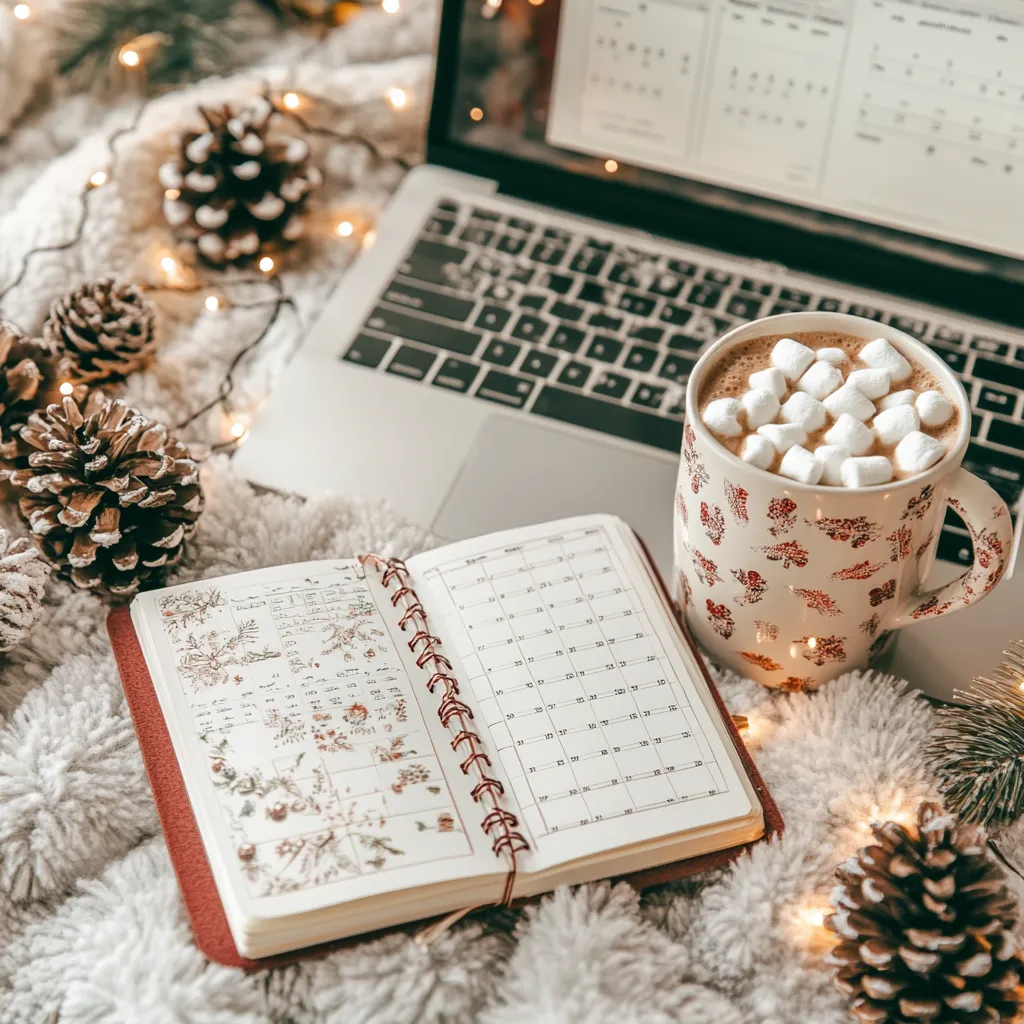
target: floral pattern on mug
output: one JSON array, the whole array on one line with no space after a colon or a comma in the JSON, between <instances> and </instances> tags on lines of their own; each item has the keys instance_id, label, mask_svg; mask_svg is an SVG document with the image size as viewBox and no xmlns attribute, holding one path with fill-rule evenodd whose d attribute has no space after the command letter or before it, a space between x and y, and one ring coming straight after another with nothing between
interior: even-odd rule
<instances>
[{"instance_id":1,"label":"floral pattern on mug","mask_svg":"<svg viewBox=\"0 0 1024 1024\"><path fill-rule=\"evenodd\" d=\"M706 602L708 617L713 629L725 639L730 639L734 630L734 621L730 611L725 604L717 604L708 598Z\"/></svg>"},{"instance_id":2,"label":"floral pattern on mug","mask_svg":"<svg viewBox=\"0 0 1024 1024\"><path fill-rule=\"evenodd\" d=\"M792 643L806 646L802 653L802 657L820 667L829 662L845 662L847 657L844 645L847 637L832 636L824 637L805 636Z\"/></svg>"},{"instance_id":3,"label":"floral pattern on mug","mask_svg":"<svg viewBox=\"0 0 1024 1024\"><path fill-rule=\"evenodd\" d=\"M911 556L913 534L909 527L901 526L887 536L886 540L890 547L890 560L894 562L903 562Z\"/></svg>"},{"instance_id":4,"label":"floral pattern on mug","mask_svg":"<svg viewBox=\"0 0 1024 1024\"><path fill-rule=\"evenodd\" d=\"M715 562L705 557L698 551L695 548L692 553L695 571L700 581L710 588L714 586L715 583L722 582L722 577L719 576L717 566Z\"/></svg>"},{"instance_id":5,"label":"floral pattern on mug","mask_svg":"<svg viewBox=\"0 0 1024 1024\"><path fill-rule=\"evenodd\" d=\"M857 549L877 538L880 532L880 527L876 524L871 522L864 516L849 518L824 518L812 520L805 520L807 524L820 530L833 540L839 542L850 542L852 547Z\"/></svg>"},{"instance_id":6,"label":"floral pattern on mug","mask_svg":"<svg viewBox=\"0 0 1024 1024\"><path fill-rule=\"evenodd\" d=\"M757 619L755 621L756 637L759 642L768 642L777 640L779 636L780 632L779 626L765 620Z\"/></svg>"},{"instance_id":7,"label":"floral pattern on mug","mask_svg":"<svg viewBox=\"0 0 1024 1024\"><path fill-rule=\"evenodd\" d=\"M694 445L695 436L691 428L687 426L684 433L684 441L683 458L687 467L691 488L694 494L698 494L702 486L710 483L710 478L701 459Z\"/></svg>"},{"instance_id":8,"label":"floral pattern on mug","mask_svg":"<svg viewBox=\"0 0 1024 1024\"><path fill-rule=\"evenodd\" d=\"M787 541L779 544L760 547L756 549L764 554L771 561L781 562L785 569L795 566L800 568L807 567L809 555L808 551L795 541Z\"/></svg>"},{"instance_id":9,"label":"floral pattern on mug","mask_svg":"<svg viewBox=\"0 0 1024 1024\"><path fill-rule=\"evenodd\" d=\"M779 671L783 669L782 665L763 653L744 651L740 651L739 655L747 662L766 671L771 672Z\"/></svg>"},{"instance_id":10,"label":"floral pattern on mug","mask_svg":"<svg viewBox=\"0 0 1024 1024\"><path fill-rule=\"evenodd\" d=\"M896 580L893 578L884 583L883 585L877 588L872 588L869 592L869 602L872 607L877 607L887 601L891 600L895 597L896 589Z\"/></svg>"},{"instance_id":11,"label":"floral pattern on mug","mask_svg":"<svg viewBox=\"0 0 1024 1024\"><path fill-rule=\"evenodd\" d=\"M749 515L747 507L748 491L742 487L733 484L725 480L724 486L728 505L735 522L739 525L749 525Z\"/></svg>"},{"instance_id":12,"label":"floral pattern on mug","mask_svg":"<svg viewBox=\"0 0 1024 1024\"><path fill-rule=\"evenodd\" d=\"M756 603L762 599L767 590L767 583L762 575L755 570L732 570L732 574L744 589L744 593L734 599L738 605L747 605Z\"/></svg>"},{"instance_id":13,"label":"floral pattern on mug","mask_svg":"<svg viewBox=\"0 0 1024 1024\"><path fill-rule=\"evenodd\" d=\"M720 545L725 532L725 520L721 509L715 505L710 505L706 502L702 501L700 505L700 521L711 543L716 546Z\"/></svg>"},{"instance_id":14,"label":"floral pattern on mug","mask_svg":"<svg viewBox=\"0 0 1024 1024\"><path fill-rule=\"evenodd\" d=\"M768 508L768 518L773 522L768 531L772 536L777 537L787 534L796 524L796 514L797 504L788 497L772 498Z\"/></svg>"},{"instance_id":15,"label":"floral pattern on mug","mask_svg":"<svg viewBox=\"0 0 1024 1024\"><path fill-rule=\"evenodd\" d=\"M901 520L921 520L931 508L934 495L934 485L926 485L917 496L911 498L905 510L901 516Z\"/></svg>"},{"instance_id":16,"label":"floral pattern on mug","mask_svg":"<svg viewBox=\"0 0 1024 1024\"><path fill-rule=\"evenodd\" d=\"M831 581L842 581L853 580L862 581L868 579L888 564L883 562L872 563L869 559L847 568L831 573L828 578Z\"/></svg>"},{"instance_id":17,"label":"floral pattern on mug","mask_svg":"<svg viewBox=\"0 0 1024 1024\"><path fill-rule=\"evenodd\" d=\"M871 617L860 624L860 631L873 638L877 633L880 627L881 622L879 614L875 612Z\"/></svg>"},{"instance_id":18,"label":"floral pattern on mug","mask_svg":"<svg viewBox=\"0 0 1024 1024\"><path fill-rule=\"evenodd\" d=\"M834 599L824 591L812 589L804 589L791 586L789 588L793 594L803 600L807 608L826 616L836 616L842 613Z\"/></svg>"},{"instance_id":19,"label":"floral pattern on mug","mask_svg":"<svg viewBox=\"0 0 1024 1024\"><path fill-rule=\"evenodd\" d=\"M677 489L675 496L675 506L683 522L684 526L688 526L689 519L688 514L688 510L682 490Z\"/></svg>"}]
</instances>

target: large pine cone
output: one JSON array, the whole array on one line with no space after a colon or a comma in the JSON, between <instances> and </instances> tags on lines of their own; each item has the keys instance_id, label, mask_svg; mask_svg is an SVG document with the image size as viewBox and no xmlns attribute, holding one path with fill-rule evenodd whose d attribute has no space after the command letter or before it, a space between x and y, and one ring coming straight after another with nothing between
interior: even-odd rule
<instances>
[{"instance_id":1,"label":"large pine cone","mask_svg":"<svg viewBox=\"0 0 1024 1024\"><path fill-rule=\"evenodd\" d=\"M52 341L29 337L9 323L0 320L0 459L8 463L17 456L20 446L18 434L31 412L60 399L60 385L71 378L71 365L62 349Z\"/></svg>"},{"instance_id":2,"label":"large pine cone","mask_svg":"<svg viewBox=\"0 0 1024 1024\"><path fill-rule=\"evenodd\" d=\"M322 181L319 171L309 163L309 145L301 138L277 134L270 138L270 125L274 110L268 101L261 98L252 107L238 112L227 106L217 109L199 108L208 125L206 131L186 133L182 139L180 157L161 166L159 176L165 189L164 214L170 226L181 237L193 242L200 256L213 265L247 262L266 252L297 240L303 232L302 212L309 194Z\"/></svg>"},{"instance_id":3,"label":"large pine cone","mask_svg":"<svg viewBox=\"0 0 1024 1024\"><path fill-rule=\"evenodd\" d=\"M985 835L977 826L960 824L936 804L926 803L919 808L917 829L890 822L872 828L877 845L868 846L836 870L840 883L831 896L836 911L826 922L843 940L826 958L837 969L836 986L852 998L851 1013L860 1021L946 1024L1015 1021L1024 1002L1020 973L1023 960L1012 930L1017 916L1015 903L1005 888L1002 872L987 855Z\"/></svg>"},{"instance_id":4,"label":"large pine cone","mask_svg":"<svg viewBox=\"0 0 1024 1024\"><path fill-rule=\"evenodd\" d=\"M25 638L42 613L45 585L50 572L49 565L28 539L23 537L12 540L7 530L0 527L0 651L9 651Z\"/></svg>"},{"instance_id":5,"label":"large pine cone","mask_svg":"<svg viewBox=\"0 0 1024 1024\"><path fill-rule=\"evenodd\" d=\"M96 390L81 405L70 397L31 416L20 436L32 450L27 467L9 472L9 481L18 493L20 514L31 526L37 545L56 568L78 586L123 599L145 585L157 585L166 569L180 560L185 540L193 531L204 504L199 479L199 467L182 444L169 436L166 428Z\"/></svg>"},{"instance_id":6,"label":"large pine cone","mask_svg":"<svg viewBox=\"0 0 1024 1024\"><path fill-rule=\"evenodd\" d=\"M117 282L112 278L104 278L83 285L53 303L43 329L43 339L65 348L73 365L73 379L78 382L92 383L123 378L144 366L152 356L156 343L154 332L155 309L138 285Z\"/></svg>"}]
</instances>

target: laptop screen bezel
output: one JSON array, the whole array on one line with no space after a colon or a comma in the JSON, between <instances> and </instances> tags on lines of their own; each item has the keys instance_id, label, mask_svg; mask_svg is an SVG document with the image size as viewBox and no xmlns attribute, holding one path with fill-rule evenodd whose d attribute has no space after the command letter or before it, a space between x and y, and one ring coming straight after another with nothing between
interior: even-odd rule
<instances>
[{"instance_id":1,"label":"laptop screen bezel","mask_svg":"<svg viewBox=\"0 0 1024 1024\"><path fill-rule=\"evenodd\" d=\"M1024 263L835 215L819 213L774 200L757 200L757 214L685 196L671 196L618 179L593 177L462 142L452 134L452 119L459 67L464 0L442 1L426 159L431 163L496 181L502 194L739 256L779 263L789 269L906 297L1024 329ZM704 192L729 194L732 190L707 186ZM1008 276L995 274L994 264L1000 264Z\"/></svg>"}]
</instances>

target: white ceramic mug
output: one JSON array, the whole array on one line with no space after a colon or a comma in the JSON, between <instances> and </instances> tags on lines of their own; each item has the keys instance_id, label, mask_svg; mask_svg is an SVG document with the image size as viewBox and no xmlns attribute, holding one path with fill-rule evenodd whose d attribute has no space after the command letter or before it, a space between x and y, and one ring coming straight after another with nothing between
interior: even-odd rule
<instances>
[{"instance_id":1,"label":"white ceramic mug","mask_svg":"<svg viewBox=\"0 0 1024 1024\"><path fill-rule=\"evenodd\" d=\"M894 631L921 618L950 614L983 598L1005 572L1013 542L1010 512L995 490L960 466L970 438L971 413L966 393L947 365L923 344L889 326L843 313L791 313L757 320L733 330L705 351L691 374L687 388L684 439L674 510L676 593L691 632L716 661L773 688L812 689L848 670L864 667L883 653ZM760 336L829 330L872 339L881 336L935 376L959 411L959 431L949 453L929 470L911 478L859 489L806 485L748 465L719 443L699 418L698 395L710 368L732 349ZM955 581L930 591L923 586L933 565L947 504L965 521L974 545L974 564Z\"/></svg>"}]
</instances>

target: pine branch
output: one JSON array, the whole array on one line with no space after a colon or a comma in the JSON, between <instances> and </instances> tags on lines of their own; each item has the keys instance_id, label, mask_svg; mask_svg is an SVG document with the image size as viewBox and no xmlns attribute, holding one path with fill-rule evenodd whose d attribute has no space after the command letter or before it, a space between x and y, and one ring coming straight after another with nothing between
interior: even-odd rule
<instances>
[{"instance_id":1,"label":"pine branch","mask_svg":"<svg viewBox=\"0 0 1024 1024\"><path fill-rule=\"evenodd\" d=\"M987 825L1001 825L1014 821L1024 813L1024 649L1024 641L1015 641L1005 655L1007 659L993 674L993 679L975 677L969 691L955 691L956 702L936 711L939 723L926 749L926 754L937 775L947 806L965 820Z\"/></svg>"}]
</instances>

